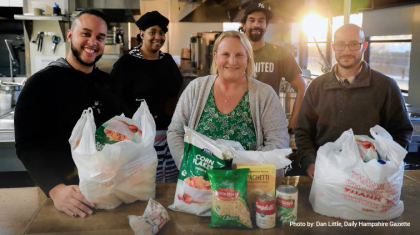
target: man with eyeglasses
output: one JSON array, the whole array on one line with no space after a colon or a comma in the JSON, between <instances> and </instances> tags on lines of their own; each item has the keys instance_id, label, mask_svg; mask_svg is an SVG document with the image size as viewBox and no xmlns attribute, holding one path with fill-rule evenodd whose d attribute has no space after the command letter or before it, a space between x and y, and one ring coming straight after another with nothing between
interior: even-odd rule
<instances>
[{"instance_id":1,"label":"man with eyeglasses","mask_svg":"<svg viewBox=\"0 0 420 235\"><path fill-rule=\"evenodd\" d=\"M305 94L295 130L296 143L301 166L312 179L314 175L316 154L319 147L328 142L333 142L339 138L343 132L352 128L355 135L369 135L371 126L379 125L386 129L397 143L404 147L408 145L413 131L401 92L395 80L370 68L368 64L362 60L363 54L369 45L364 39L364 32L359 26L352 24L346 24L335 31L333 48L337 62L331 71L316 78L309 86Z\"/></svg>"}]
</instances>

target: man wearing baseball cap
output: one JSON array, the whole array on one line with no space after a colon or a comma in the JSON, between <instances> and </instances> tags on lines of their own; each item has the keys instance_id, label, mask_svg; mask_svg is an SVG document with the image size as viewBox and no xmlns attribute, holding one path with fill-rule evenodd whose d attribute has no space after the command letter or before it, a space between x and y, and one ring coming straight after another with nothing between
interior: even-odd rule
<instances>
[{"instance_id":1,"label":"man wearing baseball cap","mask_svg":"<svg viewBox=\"0 0 420 235\"><path fill-rule=\"evenodd\" d=\"M244 16L241 21L241 29L246 35L252 44L257 75L257 79L272 86L276 93L279 93L281 80L284 77L287 82L289 82L297 94L292 114L289 120L289 134L293 134L293 131L297 118L306 87L306 84L301 75L301 71L294 58L291 54L285 47L268 43L264 39L264 35L271 19L272 19L273 15L270 9L262 3L252 3L246 8Z\"/></svg>"}]
</instances>

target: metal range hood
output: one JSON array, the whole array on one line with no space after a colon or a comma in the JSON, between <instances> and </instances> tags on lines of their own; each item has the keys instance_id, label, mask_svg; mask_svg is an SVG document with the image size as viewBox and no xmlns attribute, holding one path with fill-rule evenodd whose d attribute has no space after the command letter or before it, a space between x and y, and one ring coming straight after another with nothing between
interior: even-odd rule
<instances>
[{"instance_id":1,"label":"metal range hood","mask_svg":"<svg viewBox=\"0 0 420 235\"><path fill-rule=\"evenodd\" d=\"M75 5L71 7L76 11L80 11L86 9L94 9L101 10L106 16L109 22L119 23L126 22L135 22L134 15L140 15L140 0L75 0L74 3Z\"/></svg>"},{"instance_id":2,"label":"metal range hood","mask_svg":"<svg viewBox=\"0 0 420 235\"><path fill-rule=\"evenodd\" d=\"M246 8L249 4L258 2L263 3L274 13L272 21L283 22L294 22L300 19L300 14L304 9L302 6L307 2L316 1L317 5L324 6L326 3L343 1L345 0L178 0L184 2L185 2L184 6L180 11L178 17L179 21L184 22L239 22L243 16ZM361 0L352 0L356 2Z\"/></svg>"},{"instance_id":3,"label":"metal range hood","mask_svg":"<svg viewBox=\"0 0 420 235\"><path fill-rule=\"evenodd\" d=\"M179 13L178 18L180 22L230 22L239 21L242 16L244 12L244 6L247 6L252 0L189 0L181 10Z\"/></svg>"},{"instance_id":4,"label":"metal range hood","mask_svg":"<svg viewBox=\"0 0 420 235\"><path fill-rule=\"evenodd\" d=\"M239 22L244 14L244 9L252 2L260 2L265 4L270 7L274 14L272 21L279 22L298 22L310 9L325 17L343 15L344 7L344 0L177 0L185 4L179 12L178 17L179 22ZM394 7L408 6L418 4L420 0L351 0L351 13L356 13Z\"/></svg>"}]
</instances>

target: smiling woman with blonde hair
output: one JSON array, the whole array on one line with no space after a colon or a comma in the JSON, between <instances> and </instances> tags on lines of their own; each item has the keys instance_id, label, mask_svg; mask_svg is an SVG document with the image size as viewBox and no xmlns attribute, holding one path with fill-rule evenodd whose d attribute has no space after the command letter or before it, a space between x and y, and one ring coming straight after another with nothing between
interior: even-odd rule
<instances>
[{"instance_id":1,"label":"smiling woman with blonde hair","mask_svg":"<svg viewBox=\"0 0 420 235\"><path fill-rule=\"evenodd\" d=\"M252 47L250 43L244 34L239 33L235 31L226 31L218 37L214 45L213 49L213 53L217 52L217 49L220 43L223 39L227 37L238 38L243 47L245 48L248 60L247 65L245 72L245 74L249 77L256 78L255 65ZM218 75L218 69L216 64L216 60L213 60L211 66L210 73L214 75Z\"/></svg>"},{"instance_id":2,"label":"smiling woman with blonde hair","mask_svg":"<svg viewBox=\"0 0 420 235\"><path fill-rule=\"evenodd\" d=\"M168 144L178 169L182 161L184 147L183 142L185 125L213 139L223 139L237 141L247 150L253 150L264 151L287 147L289 139L287 132L287 121L278 97L270 86L254 79L255 75L255 70L251 45L244 35L235 31L228 31L221 34L216 40L213 50L213 61L211 69L212 75L198 78L191 82L180 97L168 131Z\"/></svg>"}]
</instances>

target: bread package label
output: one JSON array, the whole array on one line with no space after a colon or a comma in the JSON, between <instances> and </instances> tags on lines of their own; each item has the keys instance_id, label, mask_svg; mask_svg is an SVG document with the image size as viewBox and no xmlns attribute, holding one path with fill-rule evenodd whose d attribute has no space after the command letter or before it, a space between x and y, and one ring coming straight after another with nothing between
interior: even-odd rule
<instances>
[{"instance_id":1,"label":"bread package label","mask_svg":"<svg viewBox=\"0 0 420 235\"><path fill-rule=\"evenodd\" d=\"M236 168L238 169L245 168L249 168L249 171L247 181L247 201L249 208L253 211L255 211L255 201L257 196L263 194L268 194L275 195L275 182L276 170L274 164L254 165L247 165L237 164Z\"/></svg>"}]
</instances>

